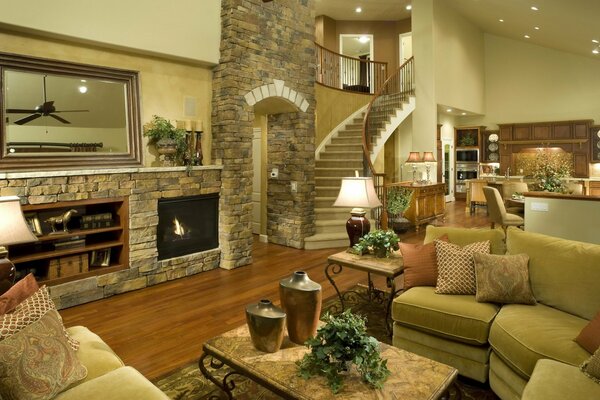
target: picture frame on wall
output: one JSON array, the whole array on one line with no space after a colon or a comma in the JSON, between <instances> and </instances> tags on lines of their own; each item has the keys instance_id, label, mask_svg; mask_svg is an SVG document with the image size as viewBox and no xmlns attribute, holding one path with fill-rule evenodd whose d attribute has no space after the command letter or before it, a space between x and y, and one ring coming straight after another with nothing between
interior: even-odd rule
<instances>
[{"instance_id":1,"label":"picture frame on wall","mask_svg":"<svg viewBox=\"0 0 600 400\"><path fill-rule=\"evenodd\" d=\"M27 224L29 228L34 235L39 236L43 235L42 229L41 228L41 224L39 219L37 213L25 213L24 216Z\"/></svg>"},{"instance_id":2,"label":"picture frame on wall","mask_svg":"<svg viewBox=\"0 0 600 400\"><path fill-rule=\"evenodd\" d=\"M92 251L91 255L90 266L93 267L105 267L110 265L110 257L111 251L110 247L105 249L97 250Z\"/></svg>"}]
</instances>

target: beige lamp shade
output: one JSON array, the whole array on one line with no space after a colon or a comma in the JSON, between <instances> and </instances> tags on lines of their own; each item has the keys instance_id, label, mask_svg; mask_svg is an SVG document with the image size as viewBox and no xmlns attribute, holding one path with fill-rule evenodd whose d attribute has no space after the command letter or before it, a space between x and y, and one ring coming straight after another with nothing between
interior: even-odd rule
<instances>
[{"instance_id":1,"label":"beige lamp shade","mask_svg":"<svg viewBox=\"0 0 600 400\"><path fill-rule=\"evenodd\" d=\"M424 153L422 161L425 162L436 162L435 158L432 152L424 152Z\"/></svg>"},{"instance_id":2,"label":"beige lamp shade","mask_svg":"<svg viewBox=\"0 0 600 400\"><path fill-rule=\"evenodd\" d=\"M371 177L348 177L342 179L340 191L336 200L333 205L335 207L345 207L368 208L380 207L382 204L378 198L374 186L373 181Z\"/></svg>"},{"instance_id":3,"label":"beige lamp shade","mask_svg":"<svg viewBox=\"0 0 600 400\"><path fill-rule=\"evenodd\" d=\"M410 152L407 161L406 159L406 163L418 163L422 162L422 159L419 152Z\"/></svg>"},{"instance_id":4,"label":"beige lamp shade","mask_svg":"<svg viewBox=\"0 0 600 400\"><path fill-rule=\"evenodd\" d=\"M32 233L27 224L24 216L21 210L19 197L15 196L6 196L4 197L0 197L0 246L4 246L17 244L38 241L37 237Z\"/></svg>"}]
</instances>

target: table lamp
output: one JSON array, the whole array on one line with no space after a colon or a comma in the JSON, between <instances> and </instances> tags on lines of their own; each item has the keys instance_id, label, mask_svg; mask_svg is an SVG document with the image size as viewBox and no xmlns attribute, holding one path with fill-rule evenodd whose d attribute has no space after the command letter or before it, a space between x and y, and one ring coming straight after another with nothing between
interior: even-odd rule
<instances>
[{"instance_id":1,"label":"table lamp","mask_svg":"<svg viewBox=\"0 0 600 400\"><path fill-rule=\"evenodd\" d=\"M424 152L423 159L421 160L425 163L426 171L426 179L427 183L431 183L430 179L430 175L431 163L435 163L436 161L434 156L432 152Z\"/></svg>"},{"instance_id":2,"label":"table lamp","mask_svg":"<svg viewBox=\"0 0 600 400\"><path fill-rule=\"evenodd\" d=\"M359 239L370 231L370 222L365 216L367 211L363 208L371 208L378 207L382 205L376 194L372 178L370 177L359 177L357 172L357 176L353 177L342 178L342 182L339 194L333 205L335 207L353 207L351 211L351 215L346 224L346 228L349 238L351 247L358 243Z\"/></svg>"},{"instance_id":3,"label":"table lamp","mask_svg":"<svg viewBox=\"0 0 600 400\"><path fill-rule=\"evenodd\" d=\"M6 246L37 241L37 237L32 233L28 226L20 207L19 197L15 196L5 196L0 198L0 271L7 271L14 280L15 268L13 264L8 258L8 250Z\"/></svg>"},{"instance_id":4,"label":"table lamp","mask_svg":"<svg viewBox=\"0 0 600 400\"><path fill-rule=\"evenodd\" d=\"M407 164L412 164L412 168L413 180L412 184L416 186L416 177L417 163L421 163L422 159L419 152L410 152L407 160L406 161Z\"/></svg>"}]
</instances>

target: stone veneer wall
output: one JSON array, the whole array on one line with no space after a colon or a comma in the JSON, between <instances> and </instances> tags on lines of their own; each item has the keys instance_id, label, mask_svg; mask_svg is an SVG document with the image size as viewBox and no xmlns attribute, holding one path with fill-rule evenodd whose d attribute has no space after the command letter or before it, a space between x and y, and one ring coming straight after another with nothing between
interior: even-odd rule
<instances>
[{"instance_id":1,"label":"stone veneer wall","mask_svg":"<svg viewBox=\"0 0 600 400\"><path fill-rule=\"evenodd\" d=\"M157 260L156 234L158 222L158 199L221 192L221 167L217 166L195 167L189 174L184 167L164 168L128 168L109 170L35 172L14 173L0 173L0 195L19 195L23 204L39 204L99 198L129 197L129 269L86 278L50 287L50 294L60 309L191 275L218 268L220 259L220 248L160 261Z\"/></svg>"},{"instance_id":2,"label":"stone veneer wall","mask_svg":"<svg viewBox=\"0 0 600 400\"><path fill-rule=\"evenodd\" d=\"M314 38L314 0L281 0L265 3L261 0L222 0L221 63L214 69L212 126L213 138L213 161L223 166L221 208L223 213L220 236L222 251L221 268L232 268L251 263L252 237L251 227L253 162L252 164L252 126L255 109L245 101L244 95L255 88L273 84L275 80L285 81L286 86L303 96L309 105L308 110L269 116L267 146L268 170L279 167L279 179L269 179L268 185L267 224L269 241L299 248L304 246L304 239L314 232L314 112L315 108L314 85L315 69ZM298 181L298 192L291 193L290 181Z\"/></svg>"}]
</instances>

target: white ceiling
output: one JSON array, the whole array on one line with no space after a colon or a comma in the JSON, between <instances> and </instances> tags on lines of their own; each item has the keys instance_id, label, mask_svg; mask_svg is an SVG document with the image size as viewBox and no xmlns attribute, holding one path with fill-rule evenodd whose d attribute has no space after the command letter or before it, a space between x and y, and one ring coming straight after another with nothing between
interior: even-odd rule
<instances>
[{"instance_id":1,"label":"white ceiling","mask_svg":"<svg viewBox=\"0 0 600 400\"><path fill-rule=\"evenodd\" d=\"M600 0L435 0L446 2L484 31L501 36L512 38L547 47L600 59L600 55L591 54L595 46L591 39L600 40ZM316 0L316 15L326 15L337 20L401 20L410 16L410 12L404 9L409 0ZM364 10L359 14L353 10L360 5ZM539 11L530 10L530 6L537 6ZM504 18L504 23L498 20ZM536 31L535 26L541 28ZM527 34L529 39L523 38Z\"/></svg>"}]
</instances>

